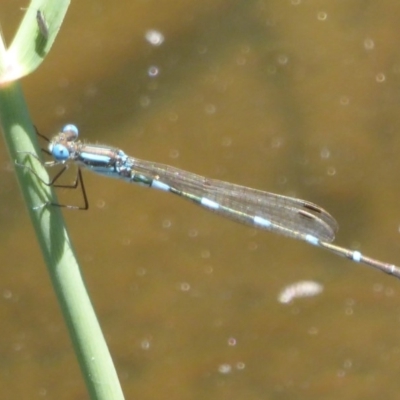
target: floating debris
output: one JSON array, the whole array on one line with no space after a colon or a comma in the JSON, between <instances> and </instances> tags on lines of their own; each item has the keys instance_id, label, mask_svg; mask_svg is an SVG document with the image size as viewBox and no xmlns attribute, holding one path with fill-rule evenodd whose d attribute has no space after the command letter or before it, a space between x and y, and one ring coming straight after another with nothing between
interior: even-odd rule
<instances>
[{"instance_id":1,"label":"floating debris","mask_svg":"<svg viewBox=\"0 0 400 400\"><path fill-rule=\"evenodd\" d=\"M324 289L323 285L317 282L313 281L300 281L287 286L279 293L278 297L278 301L285 304L289 303L296 298L311 297L315 296L321 293Z\"/></svg>"}]
</instances>

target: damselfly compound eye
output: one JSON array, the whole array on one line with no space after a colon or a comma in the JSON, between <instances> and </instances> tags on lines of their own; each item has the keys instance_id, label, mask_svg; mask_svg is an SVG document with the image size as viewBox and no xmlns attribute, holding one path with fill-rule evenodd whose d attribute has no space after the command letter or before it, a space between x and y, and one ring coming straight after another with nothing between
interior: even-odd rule
<instances>
[{"instance_id":1,"label":"damselfly compound eye","mask_svg":"<svg viewBox=\"0 0 400 400\"><path fill-rule=\"evenodd\" d=\"M71 124L67 124L62 128L62 132L66 134L68 134L72 141L78 138L79 134L78 128L75 125Z\"/></svg>"},{"instance_id":2,"label":"damselfly compound eye","mask_svg":"<svg viewBox=\"0 0 400 400\"><path fill-rule=\"evenodd\" d=\"M53 157L58 161L63 161L68 159L70 154L68 150L64 145L60 144L53 145L51 145L51 149L50 150Z\"/></svg>"}]
</instances>

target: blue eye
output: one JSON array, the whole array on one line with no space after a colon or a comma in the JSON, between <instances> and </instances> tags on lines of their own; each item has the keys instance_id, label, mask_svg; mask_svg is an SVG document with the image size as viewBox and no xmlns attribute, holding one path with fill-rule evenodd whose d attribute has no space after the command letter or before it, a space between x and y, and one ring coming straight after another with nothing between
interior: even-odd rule
<instances>
[{"instance_id":1,"label":"blue eye","mask_svg":"<svg viewBox=\"0 0 400 400\"><path fill-rule=\"evenodd\" d=\"M58 161L64 161L68 159L70 155L69 151L68 150L66 146L59 144L57 144L52 147L51 152L52 156Z\"/></svg>"},{"instance_id":2,"label":"blue eye","mask_svg":"<svg viewBox=\"0 0 400 400\"><path fill-rule=\"evenodd\" d=\"M62 128L62 132L65 133L72 135L70 136L76 139L78 137L79 133L78 129L75 125L71 124L67 124Z\"/></svg>"}]
</instances>

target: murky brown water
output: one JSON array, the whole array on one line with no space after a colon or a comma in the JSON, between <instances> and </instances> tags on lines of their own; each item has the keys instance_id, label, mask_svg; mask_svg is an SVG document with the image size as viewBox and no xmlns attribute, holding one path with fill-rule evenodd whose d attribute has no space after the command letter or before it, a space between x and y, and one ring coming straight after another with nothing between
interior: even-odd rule
<instances>
[{"instance_id":1,"label":"murky brown water","mask_svg":"<svg viewBox=\"0 0 400 400\"><path fill-rule=\"evenodd\" d=\"M33 118L42 132L51 134L68 122L79 124L83 138L120 147L131 155L169 164L212 177L310 200L327 208L340 222L339 244L361 248L367 255L400 264L400 186L398 182L400 138L400 5L393 1L234 1L170 2L150 1L113 3L102 0L94 2L74 2L52 51L39 71L22 81ZM303 244L234 224L172 196L85 173L85 182L92 208L87 212L66 212L66 217L89 289L121 379L126 398L156 399L274 399L278 398L315 399L395 399L399 390L400 281ZM11 163L4 149L0 149L0 243L0 321L0 398L84 399L88 396L15 180ZM284 286L303 279L319 281L326 289L320 296L283 305L276 298ZM25 5L4 0L0 7L0 21L6 37L10 38ZM161 46L152 46L144 37L150 28L162 32L166 39ZM64 201L80 202L79 194L59 193Z\"/></svg>"}]
</instances>

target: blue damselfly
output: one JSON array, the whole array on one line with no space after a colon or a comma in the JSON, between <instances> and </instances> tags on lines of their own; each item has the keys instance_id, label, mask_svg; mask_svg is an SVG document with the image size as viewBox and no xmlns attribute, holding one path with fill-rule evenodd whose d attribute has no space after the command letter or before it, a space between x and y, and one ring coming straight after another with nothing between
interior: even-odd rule
<instances>
[{"instance_id":1,"label":"blue damselfly","mask_svg":"<svg viewBox=\"0 0 400 400\"><path fill-rule=\"evenodd\" d=\"M49 184L53 184L65 170L69 162L75 163L80 167L84 167L98 174L123 180L174 194L191 201L211 211L235 221L304 241L356 262L364 264L400 278L400 267L365 256L358 251L352 250L332 244L338 227L336 220L326 211L317 205L307 201L250 188L201 176L170 166L142 160L128 156L120 149L104 145L85 143L78 140L78 128L73 125L66 125L61 132L50 140L48 150L55 160L45 163L46 166L64 165L64 167ZM88 209L88 203L82 180L81 171L78 167L78 177L75 186L81 181L86 207L53 204L59 206L75 209Z\"/></svg>"}]
</instances>

